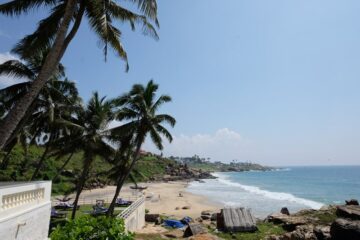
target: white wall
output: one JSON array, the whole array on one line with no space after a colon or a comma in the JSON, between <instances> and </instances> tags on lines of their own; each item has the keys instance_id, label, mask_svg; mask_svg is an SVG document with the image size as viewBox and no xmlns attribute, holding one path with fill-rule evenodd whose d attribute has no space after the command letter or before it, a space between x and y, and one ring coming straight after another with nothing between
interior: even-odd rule
<instances>
[{"instance_id":1,"label":"white wall","mask_svg":"<svg viewBox=\"0 0 360 240\"><path fill-rule=\"evenodd\" d=\"M13 183L0 183L0 240L41 240L48 239L48 234L50 221L51 205L50 197L51 193L51 181L41 181L43 182Z\"/></svg>"}]
</instances>

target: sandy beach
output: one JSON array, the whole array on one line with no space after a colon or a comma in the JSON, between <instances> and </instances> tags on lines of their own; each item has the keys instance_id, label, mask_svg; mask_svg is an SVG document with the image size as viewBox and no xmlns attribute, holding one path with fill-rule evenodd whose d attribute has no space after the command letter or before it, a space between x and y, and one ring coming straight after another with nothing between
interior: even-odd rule
<instances>
[{"instance_id":1,"label":"sandy beach","mask_svg":"<svg viewBox=\"0 0 360 240\"><path fill-rule=\"evenodd\" d=\"M146 208L151 213L161 214L178 218L181 218L187 216L194 218L200 217L202 211L206 210L215 211L219 210L221 206L202 196L187 192L186 189L188 183L180 181L176 182L145 183L140 185L149 187L142 192L146 198ZM107 202L110 202L113 196L115 190L115 186L109 186L99 189L87 190L82 192L79 203L81 204L88 203L94 203L98 199L103 199ZM136 194L134 190L130 189L131 184L125 184L119 196L125 199L134 199ZM68 197L74 198L74 194Z\"/></svg>"}]
</instances>

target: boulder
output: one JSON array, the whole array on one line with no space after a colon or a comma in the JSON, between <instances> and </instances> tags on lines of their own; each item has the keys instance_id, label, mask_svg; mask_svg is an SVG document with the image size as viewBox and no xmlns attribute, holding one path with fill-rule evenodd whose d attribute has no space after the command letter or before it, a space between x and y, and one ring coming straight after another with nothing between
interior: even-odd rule
<instances>
[{"instance_id":1,"label":"boulder","mask_svg":"<svg viewBox=\"0 0 360 240\"><path fill-rule=\"evenodd\" d=\"M353 240L360 239L360 221L353 221L345 219L339 218L332 223L330 230L331 238L333 240Z\"/></svg>"},{"instance_id":2,"label":"boulder","mask_svg":"<svg viewBox=\"0 0 360 240\"><path fill-rule=\"evenodd\" d=\"M287 207L283 207L280 212L281 214L290 215L290 213Z\"/></svg>"},{"instance_id":3,"label":"boulder","mask_svg":"<svg viewBox=\"0 0 360 240\"><path fill-rule=\"evenodd\" d=\"M217 217L218 213L213 213L211 216L211 221L216 221L217 219Z\"/></svg>"},{"instance_id":4,"label":"boulder","mask_svg":"<svg viewBox=\"0 0 360 240\"><path fill-rule=\"evenodd\" d=\"M360 206L358 205L346 205L344 206L338 206L336 211L336 215L340 217L347 218L349 218L353 220L360 220Z\"/></svg>"},{"instance_id":5,"label":"boulder","mask_svg":"<svg viewBox=\"0 0 360 240\"><path fill-rule=\"evenodd\" d=\"M208 211L203 211L202 210L201 215L206 215L210 216L211 215L211 211L206 210Z\"/></svg>"},{"instance_id":6,"label":"boulder","mask_svg":"<svg viewBox=\"0 0 360 240\"><path fill-rule=\"evenodd\" d=\"M159 217L160 219L160 215L158 214L145 214L145 221L148 222L157 222L158 220Z\"/></svg>"},{"instance_id":7,"label":"boulder","mask_svg":"<svg viewBox=\"0 0 360 240\"><path fill-rule=\"evenodd\" d=\"M358 200L354 199L352 199L344 201L346 202L346 205L359 205L359 204Z\"/></svg>"},{"instance_id":8,"label":"boulder","mask_svg":"<svg viewBox=\"0 0 360 240\"><path fill-rule=\"evenodd\" d=\"M331 239L330 230L330 226L316 226L314 229L314 233L318 240L329 240Z\"/></svg>"},{"instance_id":9,"label":"boulder","mask_svg":"<svg viewBox=\"0 0 360 240\"><path fill-rule=\"evenodd\" d=\"M206 220L210 220L211 218L211 216L209 215L201 215L201 219Z\"/></svg>"},{"instance_id":10,"label":"boulder","mask_svg":"<svg viewBox=\"0 0 360 240\"><path fill-rule=\"evenodd\" d=\"M183 237L188 237L193 236L204 233L207 231L202 227L202 225L198 223L192 223L194 224L189 224L187 228L184 233Z\"/></svg>"}]
</instances>

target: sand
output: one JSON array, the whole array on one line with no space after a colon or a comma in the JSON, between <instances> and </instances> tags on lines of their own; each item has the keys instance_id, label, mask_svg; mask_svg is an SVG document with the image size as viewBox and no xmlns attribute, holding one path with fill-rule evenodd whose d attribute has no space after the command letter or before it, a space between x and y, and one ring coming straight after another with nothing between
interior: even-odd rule
<instances>
[{"instance_id":1,"label":"sand","mask_svg":"<svg viewBox=\"0 0 360 240\"><path fill-rule=\"evenodd\" d=\"M189 216L193 218L199 218L203 210L218 211L221 207L220 205L210 201L205 197L187 192L186 187L188 183L184 182L169 182L165 183L145 183L140 185L149 187L142 192L146 198L145 208L149 210L149 213L160 214L177 218L181 218L185 216ZM102 199L107 202L111 202L115 190L115 186L108 186L104 188L83 191L80 198L79 204L95 204L97 199ZM134 190L130 190L130 185L126 184L119 195L125 199L135 199ZM183 209L183 207L187 207L189 209ZM74 198L74 195L68 196Z\"/></svg>"}]
</instances>

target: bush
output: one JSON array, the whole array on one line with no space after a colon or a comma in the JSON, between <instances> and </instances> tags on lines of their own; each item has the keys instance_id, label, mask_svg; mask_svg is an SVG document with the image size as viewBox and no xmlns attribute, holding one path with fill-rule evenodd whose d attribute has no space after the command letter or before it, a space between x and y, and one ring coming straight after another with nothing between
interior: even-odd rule
<instances>
[{"instance_id":1,"label":"bush","mask_svg":"<svg viewBox=\"0 0 360 240\"><path fill-rule=\"evenodd\" d=\"M100 217L82 216L70 221L63 226L59 226L51 233L50 238L53 240L132 240L134 236L130 233L126 233L124 225L123 220L114 218Z\"/></svg>"}]
</instances>

